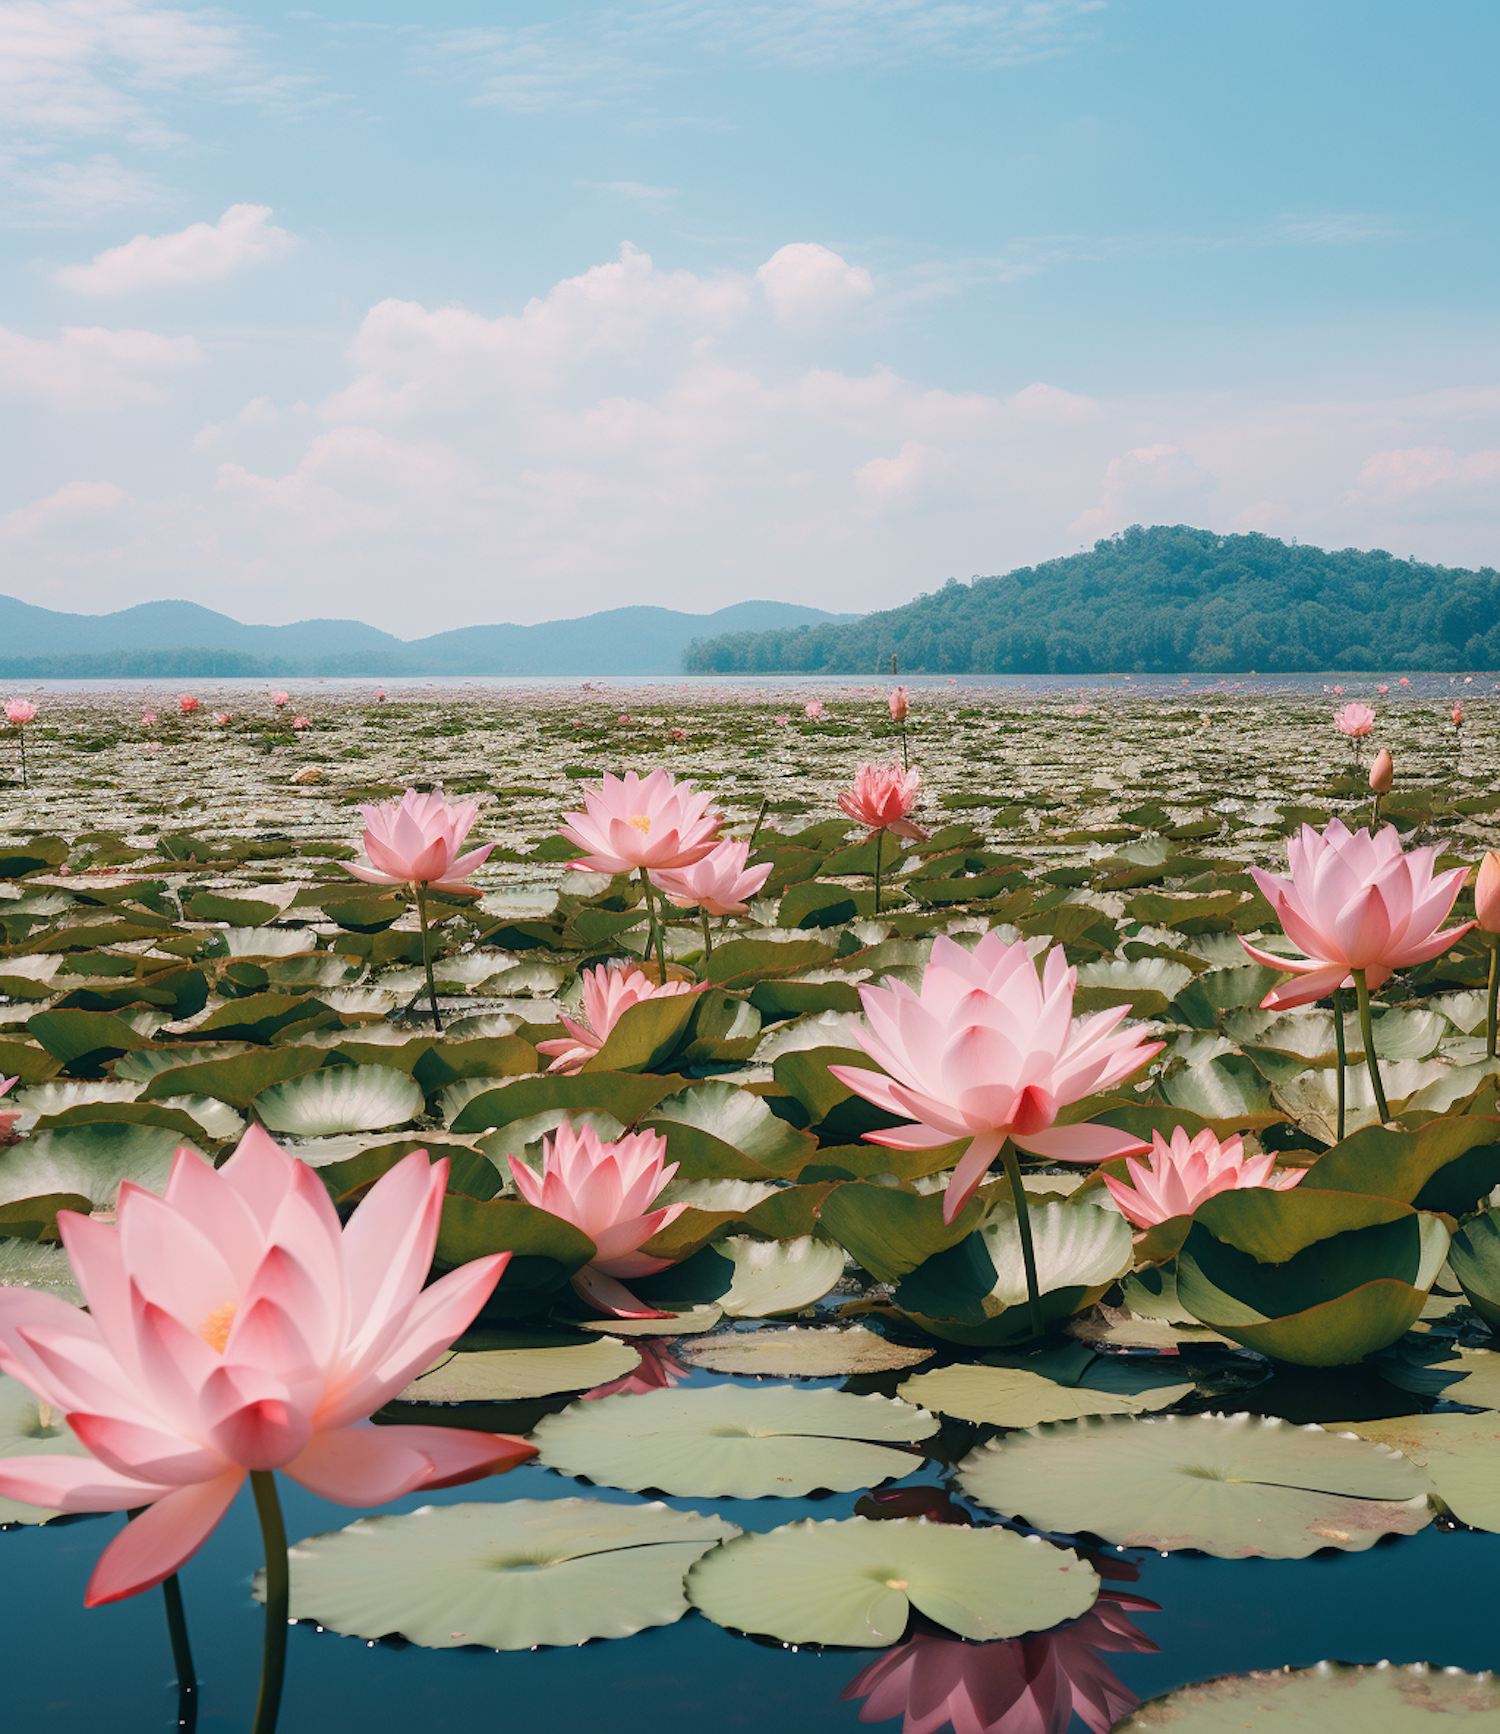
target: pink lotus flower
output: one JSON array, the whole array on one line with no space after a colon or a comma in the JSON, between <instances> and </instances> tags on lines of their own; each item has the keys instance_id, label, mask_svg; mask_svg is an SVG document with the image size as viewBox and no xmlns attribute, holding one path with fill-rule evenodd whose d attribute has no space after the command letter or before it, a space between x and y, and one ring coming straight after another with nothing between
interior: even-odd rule
<instances>
[{"instance_id":1,"label":"pink lotus flower","mask_svg":"<svg viewBox=\"0 0 1500 1734\"><path fill-rule=\"evenodd\" d=\"M1281 879L1252 866L1251 871L1289 939L1306 953L1305 959L1291 959L1241 943L1254 961L1297 978L1267 995L1261 1003L1264 1009L1285 1009L1314 1002L1347 983L1353 970L1365 970L1368 988L1376 989L1396 970L1436 957L1475 924L1437 933L1466 877L1462 867L1434 876L1435 845L1403 853L1395 828L1352 833L1335 817L1321 834L1306 825L1288 845L1290 879Z\"/></svg>"},{"instance_id":2,"label":"pink lotus flower","mask_svg":"<svg viewBox=\"0 0 1500 1734\"><path fill-rule=\"evenodd\" d=\"M386 699L386 695L384 689L377 689L374 696L377 703L384 703Z\"/></svg>"},{"instance_id":3,"label":"pink lotus flower","mask_svg":"<svg viewBox=\"0 0 1500 1734\"><path fill-rule=\"evenodd\" d=\"M154 726L157 720L157 713L150 710L146 710L142 712L141 725L146 728L150 728Z\"/></svg>"},{"instance_id":4,"label":"pink lotus flower","mask_svg":"<svg viewBox=\"0 0 1500 1734\"><path fill-rule=\"evenodd\" d=\"M888 707L891 720L899 723L904 721L909 712L910 695L904 686L898 686L888 696Z\"/></svg>"},{"instance_id":5,"label":"pink lotus flower","mask_svg":"<svg viewBox=\"0 0 1500 1734\"><path fill-rule=\"evenodd\" d=\"M627 726L631 724L631 719L628 713L620 713L617 717L617 726Z\"/></svg>"},{"instance_id":6,"label":"pink lotus flower","mask_svg":"<svg viewBox=\"0 0 1500 1734\"><path fill-rule=\"evenodd\" d=\"M446 890L464 890L464 881L486 860L494 845L459 853L478 811L473 802L450 804L438 793L422 794L410 789L399 800L361 808L366 826L362 841L370 866L345 863L348 872L367 883L431 885Z\"/></svg>"},{"instance_id":7,"label":"pink lotus flower","mask_svg":"<svg viewBox=\"0 0 1500 1734\"><path fill-rule=\"evenodd\" d=\"M868 1141L896 1149L928 1149L965 1137L972 1139L947 1188L943 1217L951 1222L973 1195L1007 1137L1021 1149L1053 1161L1096 1162L1146 1151L1145 1142L1110 1127L1085 1124L1054 1126L1061 1108L1128 1076L1162 1048L1139 1031L1117 1029L1130 1010L1126 1005L1076 1019L1071 1015L1076 976L1060 947L1048 952L1040 978L1022 939L1010 945L992 929L970 953L945 936L937 937L918 993L903 983L859 989L869 1029L854 1032L861 1046L884 1068L885 1076L859 1067L830 1066L830 1072L858 1095L915 1124L864 1134Z\"/></svg>"},{"instance_id":8,"label":"pink lotus flower","mask_svg":"<svg viewBox=\"0 0 1500 1734\"><path fill-rule=\"evenodd\" d=\"M784 727L789 725L789 716L786 714L776 714L773 720L776 725Z\"/></svg>"},{"instance_id":9,"label":"pink lotus flower","mask_svg":"<svg viewBox=\"0 0 1500 1734\"><path fill-rule=\"evenodd\" d=\"M822 701L816 699L807 702L804 707L805 716L810 720L816 721L821 719L824 714L824 707Z\"/></svg>"},{"instance_id":10,"label":"pink lotus flower","mask_svg":"<svg viewBox=\"0 0 1500 1734\"><path fill-rule=\"evenodd\" d=\"M516 1187L523 1201L575 1225L596 1244L595 1257L571 1279L575 1290L599 1310L617 1316L659 1316L629 1293L616 1278L638 1278L665 1269L672 1261L641 1253L641 1246L688 1207L684 1203L651 1209L660 1192L676 1174L677 1164L665 1165L666 1139L654 1132L627 1133L615 1142L604 1142L590 1126L575 1129L564 1121L551 1139L542 1139L543 1166L540 1175L517 1156L508 1158Z\"/></svg>"},{"instance_id":11,"label":"pink lotus flower","mask_svg":"<svg viewBox=\"0 0 1500 1734\"><path fill-rule=\"evenodd\" d=\"M1379 685L1377 688L1377 693L1383 696L1388 694L1390 688L1386 685Z\"/></svg>"},{"instance_id":12,"label":"pink lotus flower","mask_svg":"<svg viewBox=\"0 0 1500 1734\"><path fill-rule=\"evenodd\" d=\"M534 1454L519 1438L432 1426L365 1427L361 1424L466 1329L498 1281L509 1254L480 1258L426 1287L449 1165L414 1152L380 1179L344 1229L317 1174L252 1126L229 1161L217 1172L194 1153L179 1152L163 1199L129 1182L121 1188L117 1227L64 1210L58 1224L89 1312L40 1291L0 1288L0 1365L60 1412L92 1456L31 1455L0 1460L0 1494L64 1512L147 1508L105 1548L87 1588L88 1606L117 1600L160 1584L197 1551L224 1515L248 1472L280 1469L318 1495L346 1505L371 1505L506 1469Z\"/></svg>"},{"instance_id":13,"label":"pink lotus flower","mask_svg":"<svg viewBox=\"0 0 1500 1734\"><path fill-rule=\"evenodd\" d=\"M19 1111L0 1112L0 1143L11 1142L15 1125L21 1116ZM6 1095L19 1080L19 1074L6 1079L0 1079L0 1097Z\"/></svg>"},{"instance_id":14,"label":"pink lotus flower","mask_svg":"<svg viewBox=\"0 0 1500 1734\"><path fill-rule=\"evenodd\" d=\"M865 1724L902 1716L901 1734L933 1734L950 1727L954 1734L1066 1734L1076 1714L1094 1734L1105 1734L1140 1701L1100 1658L1099 1651L1153 1652L1160 1648L1133 1625L1128 1612L1159 1611L1157 1603L1109 1587L1102 1589L1093 1608L1079 1618L1029 1638L977 1644L922 1631L877 1658L857 1675L840 1696L866 1699L858 1718Z\"/></svg>"},{"instance_id":15,"label":"pink lotus flower","mask_svg":"<svg viewBox=\"0 0 1500 1734\"><path fill-rule=\"evenodd\" d=\"M1485 855L1478 870L1474 891L1474 903L1478 929L1491 934L1500 934L1500 854L1490 849Z\"/></svg>"},{"instance_id":16,"label":"pink lotus flower","mask_svg":"<svg viewBox=\"0 0 1500 1734\"><path fill-rule=\"evenodd\" d=\"M294 730L301 731L306 729L309 725L309 719L304 715L299 715L294 718L293 724Z\"/></svg>"},{"instance_id":17,"label":"pink lotus flower","mask_svg":"<svg viewBox=\"0 0 1500 1734\"><path fill-rule=\"evenodd\" d=\"M1368 781L1370 789L1376 794L1388 793L1393 783L1394 769L1392 757L1388 749L1382 748L1377 753L1372 761Z\"/></svg>"},{"instance_id":18,"label":"pink lotus flower","mask_svg":"<svg viewBox=\"0 0 1500 1734\"><path fill-rule=\"evenodd\" d=\"M215 712L212 719L215 726L222 727L228 724L231 720L231 713L225 713Z\"/></svg>"},{"instance_id":19,"label":"pink lotus flower","mask_svg":"<svg viewBox=\"0 0 1500 1734\"><path fill-rule=\"evenodd\" d=\"M574 1074L601 1049L618 1020L630 1006L649 999L699 991L705 986L675 979L662 984L654 983L634 964L613 964L583 971L582 980L584 1012L581 1021L562 1015L561 1020L571 1039L558 1038L537 1043L538 1053L555 1057L548 1069L551 1073Z\"/></svg>"},{"instance_id":20,"label":"pink lotus flower","mask_svg":"<svg viewBox=\"0 0 1500 1734\"><path fill-rule=\"evenodd\" d=\"M1246 1157L1238 1134L1220 1142L1209 1128L1190 1138L1185 1128L1177 1126L1169 1143L1153 1130L1153 1147L1146 1164L1127 1159L1128 1183L1104 1174L1104 1183L1124 1215L1137 1228L1143 1230L1177 1215L1191 1215L1204 1200L1226 1190L1261 1187L1284 1190L1298 1183L1305 1170L1293 1168L1276 1170L1274 1153Z\"/></svg>"},{"instance_id":21,"label":"pink lotus flower","mask_svg":"<svg viewBox=\"0 0 1500 1734\"><path fill-rule=\"evenodd\" d=\"M278 709L284 707L289 701L289 694L285 691L278 691L272 695L272 703Z\"/></svg>"},{"instance_id":22,"label":"pink lotus flower","mask_svg":"<svg viewBox=\"0 0 1500 1734\"><path fill-rule=\"evenodd\" d=\"M675 727L670 730L670 736L672 740L679 742L684 741L688 739L688 731L679 727Z\"/></svg>"},{"instance_id":23,"label":"pink lotus flower","mask_svg":"<svg viewBox=\"0 0 1500 1734\"><path fill-rule=\"evenodd\" d=\"M651 874L652 881L674 906L681 908L697 907L709 914L721 916L746 913L748 900L759 892L772 870L772 862L746 868L750 844L745 840L725 840L700 861L682 869L662 869Z\"/></svg>"},{"instance_id":24,"label":"pink lotus flower","mask_svg":"<svg viewBox=\"0 0 1500 1734\"><path fill-rule=\"evenodd\" d=\"M1410 683L1409 678L1402 676L1399 680L1398 684L1402 687L1409 687Z\"/></svg>"},{"instance_id":25,"label":"pink lotus flower","mask_svg":"<svg viewBox=\"0 0 1500 1734\"><path fill-rule=\"evenodd\" d=\"M682 868L703 859L718 844L719 815L708 812L710 796L694 792L690 781L677 782L662 768L642 779L632 770L619 780L606 772L599 789L584 788L585 811L568 813L560 834L585 853L571 865L578 869L611 874Z\"/></svg>"},{"instance_id":26,"label":"pink lotus flower","mask_svg":"<svg viewBox=\"0 0 1500 1734\"><path fill-rule=\"evenodd\" d=\"M1464 720L1464 715L1461 703L1455 702L1452 708L1451 717L1453 724L1456 728L1461 727Z\"/></svg>"},{"instance_id":27,"label":"pink lotus flower","mask_svg":"<svg viewBox=\"0 0 1500 1734\"><path fill-rule=\"evenodd\" d=\"M184 694L179 697L179 710L184 715L193 714L199 707L200 701L194 696L190 694Z\"/></svg>"},{"instance_id":28,"label":"pink lotus flower","mask_svg":"<svg viewBox=\"0 0 1500 1734\"><path fill-rule=\"evenodd\" d=\"M879 766L868 763L858 769L852 787L839 796L838 805L848 816L869 827L869 837L884 829L921 842L929 835L908 818L918 803L921 778L918 769L904 770L897 765Z\"/></svg>"},{"instance_id":29,"label":"pink lotus flower","mask_svg":"<svg viewBox=\"0 0 1500 1734\"><path fill-rule=\"evenodd\" d=\"M1335 685L1332 690L1335 695L1342 695L1344 691L1343 685Z\"/></svg>"},{"instance_id":30,"label":"pink lotus flower","mask_svg":"<svg viewBox=\"0 0 1500 1734\"><path fill-rule=\"evenodd\" d=\"M12 699L6 701L4 709L7 720L10 724L23 727L32 722L38 713L36 704L26 699Z\"/></svg>"},{"instance_id":31,"label":"pink lotus flower","mask_svg":"<svg viewBox=\"0 0 1500 1734\"><path fill-rule=\"evenodd\" d=\"M1376 720L1375 712L1368 706L1358 702L1352 702L1334 712L1333 719L1336 728L1347 737L1356 739L1372 733Z\"/></svg>"}]
</instances>

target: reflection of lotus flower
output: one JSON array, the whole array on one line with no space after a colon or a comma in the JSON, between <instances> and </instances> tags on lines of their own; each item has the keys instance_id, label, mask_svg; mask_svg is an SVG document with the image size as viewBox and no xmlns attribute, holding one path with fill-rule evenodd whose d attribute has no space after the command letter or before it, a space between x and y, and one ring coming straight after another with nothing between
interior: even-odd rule
<instances>
[{"instance_id":1,"label":"reflection of lotus flower","mask_svg":"<svg viewBox=\"0 0 1500 1734\"><path fill-rule=\"evenodd\" d=\"M584 853L573 867L610 874L688 866L709 854L718 841L719 816L708 812L710 796L694 792L690 781L677 782L662 768L643 779L631 770L620 780L606 773L599 789L585 788L585 811L566 814L561 834Z\"/></svg>"},{"instance_id":2,"label":"reflection of lotus flower","mask_svg":"<svg viewBox=\"0 0 1500 1734\"><path fill-rule=\"evenodd\" d=\"M869 836L884 830L924 842L928 835L908 817L917 805L921 781L920 772L914 768L904 770L896 765L882 766L867 763L859 767L851 787L837 798L839 806L848 816L869 827Z\"/></svg>"},{"instance_id":3,"label":"reflection of lotus flower","mask_svg":"<svg viewBox=\"0 0 1500 1734\"><path fill-rule=\"evenodd\" d=\"M613 964L583 971L583 1018L578 1021L563 1014L561 1020L571 1039L559 1038L537 1043L538 1052L553 1057L549 1073L575 1073L600 1050L621 1015L631 1006L648 999L700 991L703 985L673 979L661 985L652 983L642 971L630 964Z\"/></svg>"},{"instance_id":4,"label":"reflection of lotus flower","mask_svg":"<svg viewBox=\"0 0 1500 1734\"><path fill-rule=\"evenodd\" d=\"M684 908L697 907L709 914L721 916L746 913L748 899L756 895L770 875L772 862L748 868L749 842L744 840L726 840L718 845L703 859L685 868L660 870L651 875L653 882L676 907Z\"/></svg>"},{"instance_id":5,"label":"reflection of lotus flower","mask_svg":"<svg viewBox=\"0 0 1500 1734\"><path fill-rule=\"evenodd\" d=\"M1307 825L1288 845L1290 878L1281 879L1252 866L1251 871L1289 939L1307 955L1295 960L1241 943L1254 960L1274 970L1293 973L1296 980L1270 992L1261 1003L1265 1009L1284 1009L1314 1002L1347 982L1352 970L1364 970L1369 989L1378 988L1394 971L1435 957L1471 928L1472 923L1440 933L1436 931L1451 909L1465 877L1465 868L1434 875L1435 845L1403 852L1395 828L1351 834L1337 817L1320 834Z\"/></svg>"},{"instance_id":6,"label":"reflection of lotus flower","mask_svg":"<svg viewBox=\"0 0 1500 1734\"><path fill-rule=\"evenodd\" d=\"M89 1606L129 1596L163 1581L201 1546L226 1512L248 1472L281 1469L315 1493L339 1503L363 1506L475 1478L532 1456L534 1448L510 1437L436 1426L361 1426L468 1326L495 1285L510 1255L482 1257L426 1287L449 1166L413 1152L378 1181L344 1229L317 1174L252 1127L223 1169L180 1151L163 1199L128 1182L121 1188L117 1227L64 1211L57 1219L88 1313L47 1293L0 1288L0 1365L61 1413L92 1456L32 1455L0 1460L0 1494L67 1512L147 1508L106 1547L88 1587Z\"/></svg>"},{"instance_id":7,"label":"reflection of lotus flower","mask_svg":"<svg viewBox=\"0 0 1500 1734\"><path fill-rule=\"evenodd\" d=\"M970 1198L1007 1137L1020 1148L1050 1160L1094 1162L1146 1150L1145 1142L1104 1125L1053 1125L1061 1108L1131 1074L1161 1048L1161 1042L1147 1043L1143 1031L1117 1029L1130 1010L1125 1005L1076 1019L1071 1015L1076 975L1060 947L1049 951L1040 979L1023 940L1010 945L993 929L969 952L944 935L935 940L919 993L903 983L859 989L869 1027L854 1034L888 1076L848 1065L828 1068L844 1085L886 1111L919 1123L865 1134L869 1141L897 1149L929 1149L966 1136L972 1140L949 1185L943 1211L950 1222Z\"/></svg>"},{"instance_id":8,"label":"reflection of lotus flower","mask_svg":"<svg viewBox=\"0 0 1500 1734\"><path fill-rule=\"evenodd\" d=\"M1333 720L1337 729L1347 737L1356 738L1365 736L1372 732L1376 719L1375 712L1363 703L1351 702L1334 713Z\"/></svg>"},{"instance_id":9,"label":"reflection of lotus flower","mask_svg":"<svg viewBox=\"0 0 1500 1734\"><path fill-rule=\"evenodd\" d=\"M680 1380L687 1377L691 1370L674 1357L662 1343L641 1337L631 1345L640 1355L640 1363L628 1374L581 1394L581 1400L592 1400L620 1394L644 1394L650 1391L675 1387Z\"/></svg>"},{"instance_id":10,"label":"reflection of lotus flower","mask_svg":"<svg viewBox=\"0 0 1500 1734\"><path fill-rule=\"evenodd\" d=\"M660 1192L676 1174L677 1164L665 1164L666 1140L655 1132L629 1133L614 1142L604 1142L592 1127L574 1128L564 1121L551 1138L543 1138L541 1175L516 1156L508 1158L517 1189L524 1201L576 1226L596 1244L595 1258L572 1278L575 1289L603 1312L653 1315L613 1278L638 1278L664 1269L671 1261L642 1253L639 1247L688 1207L684 1203L651 1209Z\"/></svg>"},{"instance_id":11,"label":"reflection of lotus flower","mask_svg":"<svg viewBox=\"0 0 1500 1734\"><path fill-rule=\"evenodd\" d=\"M1305 1170L1294 1168L1276 1170L1274 1152L1246 1157L1240 1136L1232 1136L1221 1143L1209 1128L1191 1138L1184 1127L1174 1128L1170 1143L1153 1130L1153 1148L1146 1164L1128 1158L1129 1183L1104 1175L1104 1183L1125 1217L1141 1230L1178 1215L1189 1215L1208 1198L1224 1190L1258 1187L1288 1189L1301 1179Z\"/></svg>"},{"instance_id":12,"label":"reflection of lotus flower","mask_svg":"<svg viewBox=\"0 0 1500 1734\"><path fill-rule=\"evenodd\" d=\"M1160 1647L1138 1630L1127 1615L1129 1611L1159 1611L1156 1603L1106 1587L1089 1613L1033 1638L976 1644L922 1631L885 1653L858 1674L841 1695L844 1699L865 1698L859 1720L868 1723L903 1716L901 1734L934 1734L950 1726L955 1734L1066 1734L1076 1714L1094 1734L1106 1734L1139 1700L1101 1659L1099 1651L1154 1652Z\"/></svg>"},{"instance_id":13,"label":"reflection of lotus flower","mask_svg":"<svg viewBox=\"0 0 1500 1734\"><path fill-rule=\"evenodd\" d=\"M493 844L461 854L462 844L478 812L474 802L450 804L441 795L407 790L401 800L360 808L367 824L362 840L370 866L346 863L348 872L367 883L432 885L441 889L462 890L466 879L489 857Z\"/></svg>"}]
</instances>

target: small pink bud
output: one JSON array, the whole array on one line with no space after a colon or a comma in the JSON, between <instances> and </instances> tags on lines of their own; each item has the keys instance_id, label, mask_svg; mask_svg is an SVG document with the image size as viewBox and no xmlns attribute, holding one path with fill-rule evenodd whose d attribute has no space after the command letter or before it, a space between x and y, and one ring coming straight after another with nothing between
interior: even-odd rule
<instances>
[{"instance_id":1,"label":"small pink bud","mask_svg":"<svg viewBox=\"0 0 1500 1734\"><path fill-rule=\"evenodd\" d=\"M1381 748L1372 762L1369 777L1369 787L1374 793L1382 795L1389 792L1393 781L1393 761L1389 749Z\"/></svg>"}]
</instances>

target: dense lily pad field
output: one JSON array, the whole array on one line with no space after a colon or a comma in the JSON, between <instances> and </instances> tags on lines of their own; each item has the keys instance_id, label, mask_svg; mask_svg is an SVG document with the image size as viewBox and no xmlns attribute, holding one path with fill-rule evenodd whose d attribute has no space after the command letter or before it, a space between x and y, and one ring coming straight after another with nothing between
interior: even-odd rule
<instances>
[{"instance_id":1,"label":"dense lily pad field","mask_svg":"<svg viewBox=\"0 0 1500 1734\"><path fill-rule=\"evenodd\" d=\"M356 1517L306 1497L292 1504L291 1661L283 1728L402 1729L455 1712L500 1726L765 1727L800 1734L904 1717L904 1734L1062 1734L1071 1727L1181 1730L1500 1728L1492 1594L1500 1548L1500 1066L1486 1056L1487 936L1475 931L1377 987L1369 1022L1390 1116L1381 1122L1353 998L1263 1010L1284 974L1245 953L1299 956L1249 868L1282 872L1300 827L1370 823L1372 749L1396 763L1378 819L1445 868L1475 868L1500 836L1494 701L1376 700L1376 732L1351 745L1320 698L1198 690L1026 697L931 687L899 727L874 689L826 689L815 721L790 694L639 690L438 691L388 700L299 694L306 723L242 693L143 725L131 695L48 696L20 742L0 735L0 1069L16 1124L0 1152L0 1281L81 1300L56 1228L59 1210L110 1220L124 1181L161 1192L179 1148L222 1163L253 1123L314 1170L344 1218L411 1151L450 1160L433 1270L513 1255L476 1325L375 1418L525 1435L538 1456L511 1474ZM1043 1334L1035 1333L1010 1182L998 1165L949 1222L942 1196L964 1141L900 1150L867 1139L898 1123L829 1068L870 1068L860 988L919 983L940 935L970 951L992 929L1076 967L1075 1014L1123 1006L1161 1048L1137 1074L1063 1109L1060 1123L1241 1139L1295 1186L1235 1189L1137 1230L1104 1184L1127 1167L1026 1163ZM661 972L692 989L631 1004L578 1071L547 1069L590 969L643 956L651 926L638 879L578 871L558 826L604 774L661 767L695 782L769 875L740 917L668 909ZM9 1690L57 1729L101 1728L98 1692L64 1676L102 1621L120 1730L187 1722L158 1615L78 1606L78 1581L102 1524L3 1502L0 1569L10 1629L39 1633L13 1654ZM574 1281L599 1253L580 1228L519 1195L511 1161L535 1168L562 1124L606 1141L652 1131L677 1169L657 1203L683 1206L642 1249L657 1268L629 1281L643 1317L607 1316ZM415 788L478 804L471 840L497 845L466 889L426 893L440 1027L435 1028L412 889L360 882L362 808ZM205 1708L231 1728L254 1649L255 1539L231 1521L182 1576ZM836 804L861 762L918 766L925 840L867 836ZM84 1449L20 1382L0 1376L0 1456ZM1473 918L1472 880L1449 924Z\"/></svg>"}]
</instances>

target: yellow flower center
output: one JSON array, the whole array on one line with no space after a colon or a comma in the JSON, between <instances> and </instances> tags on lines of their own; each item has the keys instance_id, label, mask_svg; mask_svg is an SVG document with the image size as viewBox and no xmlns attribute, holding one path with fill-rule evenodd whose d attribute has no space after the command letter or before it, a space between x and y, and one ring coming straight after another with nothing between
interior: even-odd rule
<instances>
[{"instance_id":1,"label":"yellow flower center","mask_svg":"<svg viewBox=\"0 0 1500 1734\"><path fill-rule=\"evenodd\" d=\"M649 816L643 815L634 815L627 820L629 824L640 831L644 835L649 835L652 822Z\"/></svg>"},{"instance_id":2,"label":"yellow flower center","mask_svg":"<svg viewBox=\"0 0 1500 1734\"><path fill-rule=\"evenodd\" d=\"M885 1587L892 1590L899 1591L905 1591L908 1587L908 1580L893 1577L885 1580Z\"/></svg>"},{"instance_id":3,"label":"yellow flower center","mask_svg":"<svg viewBox=\"0 0 1500 1734\"><path fill-rule=\"evenodd\" d=\"M206 1316L198 1325L198 1333L208 1345L221 1354L224 1352L237 1311L236 1302L227 1302Z\"/></svg>"}]
</instances>

